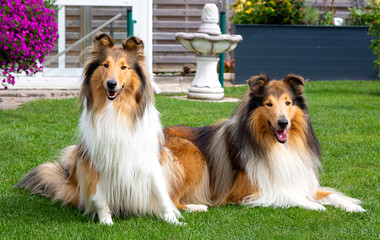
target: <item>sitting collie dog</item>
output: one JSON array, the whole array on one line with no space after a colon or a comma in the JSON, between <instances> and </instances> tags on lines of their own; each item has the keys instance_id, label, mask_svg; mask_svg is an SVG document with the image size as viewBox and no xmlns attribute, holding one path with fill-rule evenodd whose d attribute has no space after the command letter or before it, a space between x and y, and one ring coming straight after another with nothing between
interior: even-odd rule
<instances>
[{"instance_id":1,"label":"sitting collie dog","mask_svg":"<svg viewBox=\"0 0 380 240\"><path fill-rule=\"evenodd\" d=\"M271 80L265 75L251 77L248 83L249 89L234 113L230 118L214 125L197 128L185 126L177 126L167 127L164 131L166 144L177 164L177 180L171 187L171 197L177 208L181 210L194 205L182 205L191 204L218 205L223 204L239 204L251 206L269 206L286 208L296 206L307 209L318 210L326 210L323 205L330 205L351 212L361 212L365 211L359 204L359 200L350 198L332 189L320 187L318 179L318 169L320 165L320 145L314 133L303 92L304 79L296 75L288 75L281 81ZM198 205L198 210L207 210L207 206Z\"/></svg>"},{"instance_id":2,"label":"sitting collie dog","mask_svg":"<svg viewBox=\"0 0 380 240\"><path fill-rule=\"evenodd\" d=\"M79 126L81 137L79 144L65 149L59 162L45 163L30 171L16 187L23 187L31 191L75 206L82 209L87 213L98 215L100 223L113 224L111 216L117 215L133 214L137 215L154 214L171 223L179 223L177 218L181 215L169 197L168 183L164 174L169 171L162 166L169 155L165 153L163 132L158 113L154 105L154 98L146 68L142 41L135 37L130 37L123 42L122 47L115 47L113 39L106 34L102 33L95 37L94 43L84 70L84 80L81 87L80 99L84 105L84 110L81 116ZM166 164L167 169L171 166Z\"/></svg>"}]
</instances>

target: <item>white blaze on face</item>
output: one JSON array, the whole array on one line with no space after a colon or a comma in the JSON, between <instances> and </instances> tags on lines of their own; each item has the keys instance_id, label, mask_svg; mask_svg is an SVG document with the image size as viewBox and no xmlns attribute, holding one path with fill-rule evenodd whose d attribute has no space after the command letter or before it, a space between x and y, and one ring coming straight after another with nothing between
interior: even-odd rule
<instances>
[{"instance_id":1,"label":"white blaze on face","mask_svg":"<svg viewBox=\"0 0 380 240\"><path fill-rule=\"evenodd\" d=\"M264 101L265 115L268 120L268 123L271 130L276 138L277 142L284 143L288 140L288 129L290 129L291 123L291 116L293 113L291 97L287 94L282 94L278 97L274 97L276 96L271 95Z\"/></svg>"}]
</instances>

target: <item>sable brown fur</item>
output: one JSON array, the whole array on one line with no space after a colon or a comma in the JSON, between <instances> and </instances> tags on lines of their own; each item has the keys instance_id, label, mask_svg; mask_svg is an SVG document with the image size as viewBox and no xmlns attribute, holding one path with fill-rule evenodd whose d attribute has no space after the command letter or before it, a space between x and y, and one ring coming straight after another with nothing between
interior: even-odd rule
<instances>
[{"instance_id":1,"label":"sable brown fur","mask_svg":"<svg viewBox=\"0 0 380 240\"><path fill-rule=\"evenodd\" d=\"M122 47L114 47L114 40L107 34L101 33L96 36L84 69L84 78L79 97L79 101L86 104L87 108L97 113L104 108L106 100L104 85L104 80L108 80L111 73L118 81L125 80L118 84L124 84L124 91L121 92L119 97L121 101L115 104L120 111L134 121L137 117L141 117L147 103L153 101L153 94L150 84L146 84L147 79L147 75L143 52L144 45L141 40L135 37L128 38L123 42ZM23 187L31 190L32 193L39 194L79 207L79 196L77 175L87 176L83 183L87 190L86 196L90 196L96 194L96 186L100 178L91 165L87 150L83 143L79 143L78 145L69 147L65 149L59 162L47 163L42 164L29 172L15 187ZM112 69L101 67L106 63L110 65L124 65L128 68L122 72L118 66ZM126 102L130 104L123 104Z\"/></svg>"},{"instance_id":2,"label":"sable brown fur","mask_svg":"<svg viewBox=\"0 0 380 240\"><path fill-rule=\"evenodd\" d=\"M313 130L305 99L303 92L304 80L301 76L289 74L281 81L271 81L267 75L254 76L248 80L249 89L230 118L209 126L195 128L186 126L172 126L165 128L166 147L171 150L173 156L183 168L183 174L197 179L202 177L198 174L203 173L203 183L196 181L184 181L179 185L184 191L173 190L171 194L174 202L184 204L199 204L200 202L188 200L195 185L208 187L201 188L207 197L203 200L209 205L234 204L289 207L289 206L300 206L308 209L321 210L325 209L320 203L342 208L348 211L366 211L356 204L360 201L346 197L342 194L330 189L320 188L318 181L318 169L320 165L320 145ZM282 168L276 165L285 164ZM282 184L289 181L288 186ZM182 209L182 205L177 206Z\"/></svg>"},{"instance_id":3,"label":"sable brown fur","mask_svg":"<svg viewBox=\"0 0 380 240\"><path fill-rule=\"evenodd\" d=\"M242 155L246 148L250 148L251 153L259 160L265 157L266 153L276 141L267 125L265 118L265 114L260 107L264 104L264 98L271 95L278 97L285 92L286 98L294 100L296 106L294 113L291 117L294 123L288 133L295 142L298 137L306 139L306 135L312 133L309 137L313 141L309 148L314 150L316 155L319 157L319 144L313 133L312 128L307 134L303 128L307 123L307 117L303 112L307 110L303 93L302 88L291 85L296 84L304 85L304 79L298 76L289 75L281 82L274 81L270 82L269 77L265 75L259 75L251 78L248 82L250 89L243 98L232 117L228 120L224 120L214 125L197 128L193 128L186 126L175 126L165 128L165 134L166 140L174 136L186 139L194 144L202 154L202 159L207 167L210 178L210 187L209 192L211 201L215 204L223 204L231 202L238 202L248 195L257 194L258 187L251 182L245 172L245 166L250 159ZM230 169L219 169L221 160L217 159L213 160L213 154L210 150L213 141L220 141L220 145L224 145L225 149L219 149L227 154L229 163L225 165ZM167 140L166 145L169 149L179 147ZM182 152L187 151L186 147L182 145ZM173 153L179 160L182 156L177 156L175 151ZM215 137L220 132L221 138ZM311 128L311 124L307 128ZM178 199L178 195L174 198Z\"/></svg>"},{"instance_id":4,"label":"sable brown fur","mask_svg":"<svg viewBox=\"0 0 380 240\"><path fill-rule=\"evenodd\" d=\"M117 80L120 85L124 86L124 89L119 96L122 100L120 103L129 102L129 104L120 104L119 107L123 113L129 115L132 120L142 116L143 112L147 103L153 101L153 92L147 78L145 59L143 51L144 45L141 40L135 37L131 37L123 41L122 46L114 47L114 41L106 34L100 34L94 40L94 45L90 49L90 53L84 69L84 78L79 97L81 103L86 99L86 104L88 109L94 108L95 113L102 110L106 101L106 97L104 93L105 80L112 79ZM125 70L121 69L120 66L126 66ZM106 68L102 66L106 64L110 66ZM125 79L125 83L120 81Z\"/></svg>"},{"instance_id":5,"label":"sable brown fur","mask_svg":"<svg viewBox=\"0 0 380 240\"><path fill-rule=\"evenodd\" d=\"M170 150L165 147L165 142L158 111L154 106L153 93L146 67L142 41L136 37L131 37L122 42L122 46L115 46L112 38L106 34L102 33L95 37L93 46L89 50L89 56L84 68L83 81L80 92L79 101L84 108L79 123L79 130L82 138L78 144L65 149L59 162L41 164L27 174L24 178L16 187L24 187L32 192L61 201L65 204L70 204L81 209L86 213L99 215L99 223L113 225L112 216L116 216L132 214L137 215L155 214L170 223L178 224L179 212L171 201L168 189L172 189L177 194L185 195L194 188L197 183L186 174L182 174L182 160L173 157ZM182 154L180 150L172 149L184 159L202 156L194 145L193 151ZM173 138L173 142L185 142L185 140ZM202 181L203 177L199 175L198 181ZM187 185L184 189L181 180Z\"/></svg>"},{"instance_id":6,"label":"sable brown fur","mask_svg":"<svg viewBox=\"0 0 380 240\"><path fill-rule=\"evenodd\" d=\"M171 152L175 157L174 161L178 161L178 165L182 168L181 170L182 174L180 184L173 182L171 184L171 197L173 202L179 210L183 210L187 208L186 206L181 203L181 198L185 199L189 196L186 195L192 195L197 187L199 187L203 182L203 170L205 166L205 162L202 155L196 146L191 142L185 139L175 136L165 135L166 143L170 148Z\"/></svg>"},{"instance_id":7,"label":"sable brown fur","mask_svg":"<svg viewBox=\"0 0 380 240\"><path fill-rule=\"evenodd\" d=\"M72 151L76 146L72 146L65 149L59 162L45 163L40 165L26 174L22 181L15 185L15 187L22 187L30 190L34 194L40 194L46 197L61 201L65 204L70 204L77 207L79 206L79 197L78 184L76 176L77 172L76 167L76 153Z\"/></svg>"}]
</instances>

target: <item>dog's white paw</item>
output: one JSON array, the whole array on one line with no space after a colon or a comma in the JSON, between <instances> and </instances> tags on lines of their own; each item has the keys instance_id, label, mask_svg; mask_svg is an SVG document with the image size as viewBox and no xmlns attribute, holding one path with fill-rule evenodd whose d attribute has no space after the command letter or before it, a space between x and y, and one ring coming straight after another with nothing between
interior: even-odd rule
<instances>
[{"instance_id":1,"label":"dog's white paw","mask_svg":"<svg viewBox=\"0 0 380 240\"><path fill-rule=\"evenodd\" d=\"M102 224L112 226L113 224L112 218L110 214L109 216L104 216L101 218L100 216L99 219L100 224Z\"/></svg>"},{"instance_id":2,"label":"dog's white paw","mask_svg":"<svg viewBox=\"0 0 380 240\"><path fill-rule=\"evenodd\" d=\"M171 224L176 224L174 225L183 226L187 224L185 223L179 222L177 218L174 213L166 213L165 215L164 213L163 220Z\"/></svg>"},{"instance_id":3,"label":"dog's white paw","mask_svg":"<svg viewBox=\"0 0 380 240\"><path fill-rule=\"evenodd\" d=\"M354 204L349 204L349 205L342 207L348 212L365 212L368 210L363 209L360 205Z\"/></svg>"},{"instance_id":4,"label":"dog's white paw","mask_svg":"<svg viewBox=\"0 0 380 240\"><path fill-rule=\"evenodd\" d=\"M360 203L360 201L356 199L350 198L340 194L332 194L325 198L326 205L327 204L329 204L337 208L340 208L348 212L366 212L366 210L361 207L361 206L355 203Z\"/></svg>"},{"instance_id":5,"label":"dog's white paw","mask_svg":"<svg viewBox=\"0 0 380 240\"><path fill-rule=\"evenodd\" d=\"M208 208L206 205L204 205L198 204L200 205L194 204L189 204L185 206L188 208L184 210L187 210L185 211L192 212L207 212Z\"/></svg>"},{"instance_id":6,"label":"dog's white paw","mask_svg":"<svg viewBox=\"0 0 380 240\"><path fill-rule=\"evenodd\" d=\"M318 203L312 202L310 202L300 207L303 207L307 209L319 211L324 211L327 209L324 206Z\"/></svg>"}]
</instances>

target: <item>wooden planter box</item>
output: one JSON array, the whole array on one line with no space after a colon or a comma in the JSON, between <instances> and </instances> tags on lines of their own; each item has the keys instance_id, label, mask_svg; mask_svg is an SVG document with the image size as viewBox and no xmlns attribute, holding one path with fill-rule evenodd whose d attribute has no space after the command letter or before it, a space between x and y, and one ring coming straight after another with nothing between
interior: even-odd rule
<instances>
[{"instance_id":1,"label":"wooden planter box","mask_svg":"<svg viewBox=\"0 0 380 240\"><path fill-rule=\"evenodd\" d=\"M234 26L234 32L243 36L243 41L239 43L235 51L235 83L240 84L245 83L252 75L256 75L262 73L268 74L271 79L280 79L289 73L301 75L306 79L313 80L369 80L378 79L377 75L378 71L373 62L376 58L372 51L369 47L371 38L368 34L368 27L356 26L324 26L282 25L252 25L238 24Z\"/></svg>"}]
</instances>

